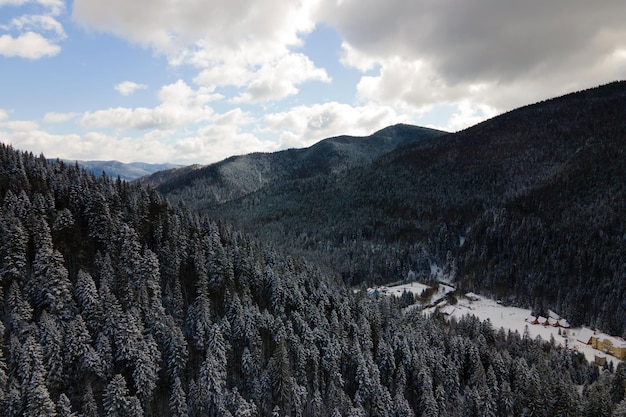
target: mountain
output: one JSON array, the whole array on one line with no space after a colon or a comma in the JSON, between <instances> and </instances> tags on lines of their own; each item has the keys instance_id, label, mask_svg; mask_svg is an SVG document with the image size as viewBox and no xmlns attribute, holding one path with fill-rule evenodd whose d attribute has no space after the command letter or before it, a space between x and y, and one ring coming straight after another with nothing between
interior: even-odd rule
<instances>
[{"instance_id":1,"label":"mountain","mask_svg":"<svg viewBox=\"0 0 626 417\"><path fill-rule=\"evenodd\" d=\"M387 152L414 142L434 137L441 136L444 132L426 128L399 124L386 128L366 137L340 136L323 140L308 148L286 150L273 153L257 153L232 157L220 162L203 167L191 167L160 172L139 180L143 184L154 186L173 200L182 199L190 206L196 208L205 208L231 201L259 190L267 186L295 179L302 180L322 175L336 175L358 166L366 165Z\"/></svg>"},{"instance_id":2,"label":"mountain","mask_svg":"<svg viewBox=\"0 0 626 417\"><path fill-rule=\"evenodd\" d=\"M162 164L152 164L140 162L124 163L117 161L75 161L79 166L83 167L88 171L93 173L96 175L100 175L104 172L107 176L115 178L119 176L121 179L130 181L138 178L147 176L156 172L178 168L181 166L179 165L166 163ZM70 163L70 161L65 161L66 163Z\"/></svg>"},{"instance_id":3,"label":"mountain","mask_svg":"<svg viewBox=\"0 0 626 417\"><path fill-rule=\"evenodd\" d=\"M0 415L8 417L27 416L170 416L174 417L225 416L444 416L527 415L616 416L625 409L626 365L609 363L601 374L597 365L587 363L583 355L516 332L506 332L474 318L448 319L436 312L427 317L417 310L406 309L412 297L371 299L365 291L354 293L332 274L307 261L184 207L174 206L152 188L104 176L97 177L75 165L52 161L0 144L0 343Z\"/></svg>"},{"instance_id":4,"label":"mountain","mask_svg":"<svg viewBox=\"0 0 626 417\"><path fill-rule=\"evenodd\" d=\"M410 271L425 278L454 279L463 289L479 291L544 312L550 307L577 324L596 326L626 336L626 245L626 159L624 154L626 147L626 82L617 82L522 107L457 133L424 138L384 154L370 164L309 177L274 180L258 190L222 204L207 203L206 213L326 266L351 285L405 280Z\"/></svg>"}]
</instances>

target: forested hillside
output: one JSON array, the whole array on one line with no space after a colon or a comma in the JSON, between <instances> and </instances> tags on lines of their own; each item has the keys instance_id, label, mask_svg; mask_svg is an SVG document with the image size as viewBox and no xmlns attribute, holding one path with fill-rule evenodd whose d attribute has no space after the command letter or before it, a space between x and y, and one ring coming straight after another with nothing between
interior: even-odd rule
<instances>
[{"instance_id":1,"label":"forested hillside","mask_svg":"<svg viewBox=\"0 0 626 417\"><path fill-rule=\"evenodd\" d=\"M167 194L171 202L182 201L190 208L206 210L249 194L266 187L297 179L302 180L322 175L335 175L370 163L382 155L402 146L422 140L443 135L442 131L414 126L400 124L386 128L366 137L340 136L323 140L308 148L290 149L273 153L258 153L231 157L223 161L203 167L196 166L159 172L138 181L143 184L150 185Z\"/></svg>"},{"instance_id":2,"label":"forested hillside","mask_svg":"<svg viewBox=\"0 0 626 417\"><path fill-rule=\"evenodd\" d=\"M437 278L453 279L462 288L487 294L545 313L551 307L578 325L585 324L626 336L626 172L626 82L617 82L517 109L458 133L421 140L385 154L371 164L340 172L274 182L252 194L210 209L211 216L223 219L252 234L298 252L339 274L350 286L403 280L411 270L426 280L437 270Z\"/></svg>"},{"instance_id":3,"label":"forested hillside","mask_svg":"<svg viewBox=\"0 0 626 417\"><path fill-rule=\"evenodd\" d=\"M2 305L0 352L0 416L459 416L556 415L591 416L626 415L624 364L602 371L567 349L557 349L555 344L496 329L469 317L458 322L402 310L398 299L371 300L363 293L353 294L336 278L301 259L290 257L239 232L178 206L174 208L155 191L103 176L99 178L72 165L54 162L0 145L0 285Z\"/></svg>"}]
</instances>

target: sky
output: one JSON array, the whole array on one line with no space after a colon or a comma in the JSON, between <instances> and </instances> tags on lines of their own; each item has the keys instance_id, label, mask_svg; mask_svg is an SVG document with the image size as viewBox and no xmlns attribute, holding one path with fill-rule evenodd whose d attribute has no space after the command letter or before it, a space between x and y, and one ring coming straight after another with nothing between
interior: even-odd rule
<instances>
[{"instance_id":1,"label":"sky","mask_svg":"<svg viewBox=\"0 0 626 417\"><path fill-rule=\"evenodd\" d=\"M51 158L185 164L209 164L233 155L309 146L322 139L343 134L366 135L394 123L407 123L455 132L503 112L544 99L626 78L626 3L622 0L524 0L179 0L0 0L0 142Z\"/></svg>"}]
</instances>

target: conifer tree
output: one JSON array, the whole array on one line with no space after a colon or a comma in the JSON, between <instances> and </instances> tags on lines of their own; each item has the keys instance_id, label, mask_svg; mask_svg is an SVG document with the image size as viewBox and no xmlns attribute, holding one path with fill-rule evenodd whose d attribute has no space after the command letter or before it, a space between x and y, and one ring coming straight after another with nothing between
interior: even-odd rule
<instances>
[{"instance_id":1,"label":"conifer tree","mask_svg":"<svg viewBox=\"0 0 626 417\"><path fill-rule=\"evenodd\" d=\"M103 405L105 417L114 417L137 416L143 415L143 411L137 398L129 394L125 379L122 375L116 374L106 387L103 396Z\"/></svg>"},{"instance_id":2,"label":"conifer tree","mask_svg":"<svg viewBox=\"0 0 626 417\"><path fill-rule=\"evenodd\" d=\"M56 416L56 407L50 396L45 380L46 378L46 371L43 361L43 353L41 347L34 337L29 336L22 347L20 362L18 372L22 380L22 397L25 403L24 416L29 417L37 417L44 415L53 417Z\"/></svg>"},{"instance_id":3,"label":"conifer tree","mask_svg":"<svg viewBox=\"0 0 626 417\"><path fill-rule=\"evenodd\" d=\"M188 417L188 408L187 403L186 396L179 378L175 377L173 380L171 387L171 391L169 399L169 410L172 416L173 417Z\"/></svg>"},{"instance_id":4,"label":"conifer tree","mask_svg":"<svg viewBox=\"0 0 626 417\"><path fill-rule=\"evenodd\" d=\"M63 393L59 397L56 410L57 412L57 417L77 417L76 413L72 411L71 403L68 397Z\"/></svg>"}]
</instances>

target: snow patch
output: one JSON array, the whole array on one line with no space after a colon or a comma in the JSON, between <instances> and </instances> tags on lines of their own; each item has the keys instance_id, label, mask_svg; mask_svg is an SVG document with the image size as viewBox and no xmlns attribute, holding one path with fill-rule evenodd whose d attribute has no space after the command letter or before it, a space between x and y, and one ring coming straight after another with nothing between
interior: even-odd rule
<instances>
[{"instance_id":1,"label":"snow patch","mask_svg":"<svg viewBox=\"0 0 626 417\"><path fill-rule=\"evenodd\" d=\"M566 328L549 325L555 318L556 314L551 314L551 320L543 317L533 317L530 310L517 307L511 307L503 306L494 300L485 297L470 293L472 297L459 297L457 303L453 306L447 306L443 303L438 306L443 308L442 312L448 316L459 318L469 315L484 321L489 319L494 329L504 328L513 332L517 331L522 336L526 330L531 338L539 336L546 341L553 337L556 344L583 353L589 362L593 363L597 355L602 352L582 342L578 339L585 339L589 329L583 328ZM607 355L607 363L612 361L615 366L622 361L612 356ZM424 310L425 314L432 314L436 307L431 307ZM543 319L544 324L530 324ZM568 321L561 318L565 324L569 325ZM455 307L450 309L447 307Z\"/></svg>"}]
</instances>

